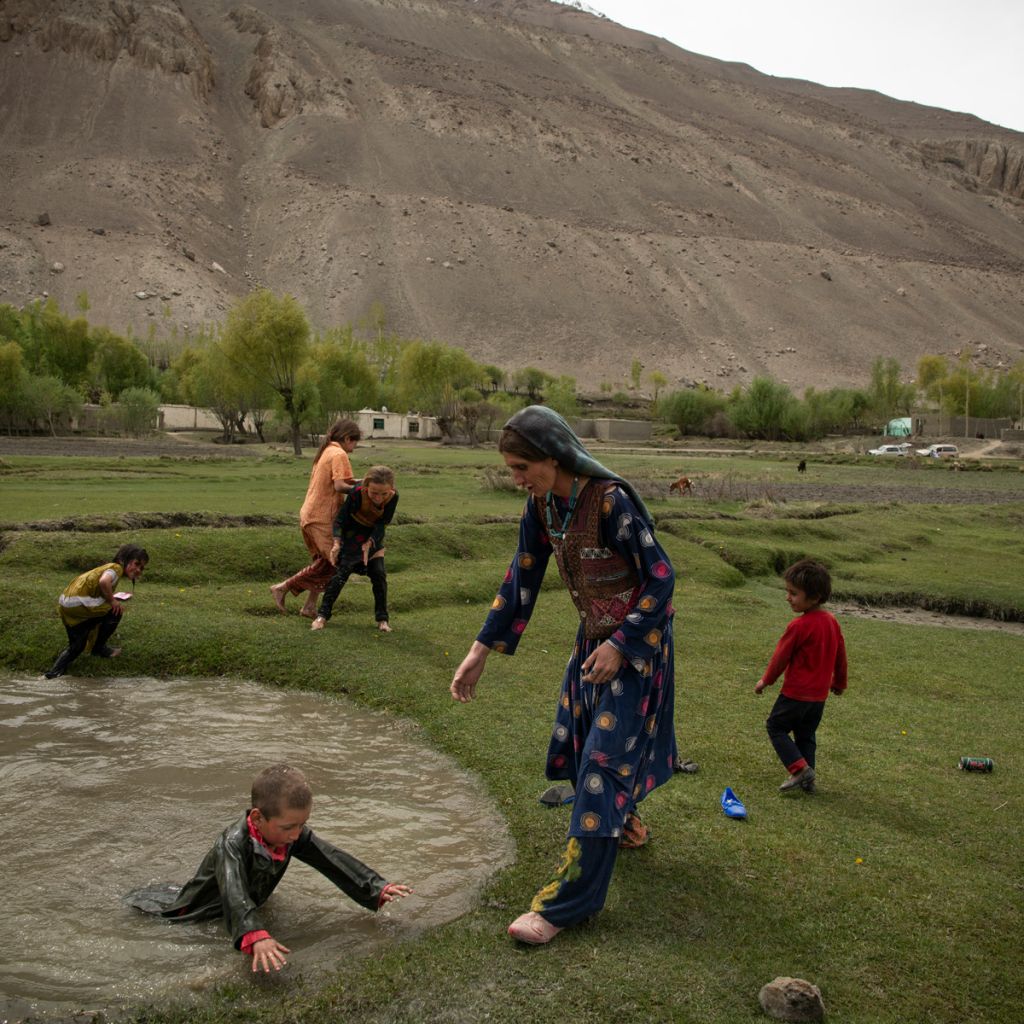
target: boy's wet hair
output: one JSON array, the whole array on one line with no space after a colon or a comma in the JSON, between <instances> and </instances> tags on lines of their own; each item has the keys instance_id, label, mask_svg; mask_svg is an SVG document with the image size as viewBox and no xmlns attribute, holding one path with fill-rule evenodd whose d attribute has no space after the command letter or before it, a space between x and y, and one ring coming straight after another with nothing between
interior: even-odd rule
<instances>
[{"instance_id":1,"label":"boy's wet hair","mask_svg":"<svg viewBox=\"0 0 1024 1024\"><path fill-rule=\"evenodd\" d=\"M378 465L370 468L363 477L363 485L374 484L383 485L394 487L395 477L394 471L390 467L383 465Z\"/></svg>"},{"instance_id":2,"label":"boy's wet hair","mask_svg":"<svg viewBox=\"0 0 1024 1024\"><path fill-rule=\"evenodd\" d=\"M136 559L146 565L149 560L148 552L140 546L133 544L124 544L117 550L112 561L124 567L130 562Z\"/></svg>"},{"instance_id":3,"label":"boy's wet hair","mask_svg":"<svg viewBox=\"0 0 1024 1024\"><path fill-rule=\"evenodd\" d=\"M811 559L802 559L786 569L783 575L785 581L804 592L809 599L816 601L820 604L825 603L831 595L831 577L826 567L821 563Z\"/></svg>"},{"instance_id":4,"label":"boy's wet hair","mask_svg":"<svg viewBox=\"0 0 1024 1024\"><path fill-rule=\"evenodd\" d=\"M302 771L282 763L265 768L257 775L252 784L251 797L251 806L258 809L267 818L276 817L288 810L306 810L312 805L312 791Z\"/></svg>"}]
</instances>

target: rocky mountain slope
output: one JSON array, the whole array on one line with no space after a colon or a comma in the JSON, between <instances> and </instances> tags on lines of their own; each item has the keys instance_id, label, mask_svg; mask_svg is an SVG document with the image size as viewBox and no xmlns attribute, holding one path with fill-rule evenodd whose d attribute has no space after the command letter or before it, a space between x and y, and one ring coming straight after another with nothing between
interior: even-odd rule
<instances>
[{"instance_id":1,"label":"rocky mountain slope","mask_svg":"<svg viewBox=\"0 0 1024 1024\"><path fill-rule=\"evenodd\" d=\"M903 103L877 94L767 77L746 66L715 61L575 9L538 0L0 0L0 301L20 304L48 292L69 312L87 291L92 321L161 341L219 320L233 301L258 284L298 296L319 329L354 321L383 306L389 330L460 345L481 361L573 374L583 386L624 385L634 357L676 382L703 380L726 389L766 371L798 388L863 382L874 357L893 354L910 370L919 354L969 349L991 366L1024 356L1024 137L969 116Z\"/></svg>"}]
</instances>

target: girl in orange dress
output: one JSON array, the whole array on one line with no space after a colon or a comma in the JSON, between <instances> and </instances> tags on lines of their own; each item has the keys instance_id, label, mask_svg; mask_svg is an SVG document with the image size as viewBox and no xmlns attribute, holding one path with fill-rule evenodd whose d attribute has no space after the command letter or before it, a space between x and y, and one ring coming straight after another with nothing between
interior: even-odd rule
<instances>
[{"instance_id":1,"label":"girl in orange dress","mask_svg":"<svg viewBox=\"0 0 1024 1024\"><path fill-rule=\"evenodd\" d=\"M330 559L333 541L332 530L333 521L346 495L356 487L349 456L357 447L361 434L358 424L353 419L339 419L330 428L315 458L305 499L300 511L300 526L305 544L312 558L311 563L294 575L270 588L274 601L280 611L285 612L285 597L307 591L307 596L299 614L315 619L318 594L322 593L333 576L335 568Z\"/></svg>"}]
</instances>

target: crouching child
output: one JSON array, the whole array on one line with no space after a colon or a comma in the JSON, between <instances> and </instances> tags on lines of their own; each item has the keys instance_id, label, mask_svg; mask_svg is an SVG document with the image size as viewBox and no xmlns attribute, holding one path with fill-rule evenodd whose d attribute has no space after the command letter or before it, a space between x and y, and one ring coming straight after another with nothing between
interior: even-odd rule
<instances>
[{"instance_id":1,"label":"crouching child","mask_svg":"<svg viewBox=\"0 0 1024 1024\"><path fill-rule=\"evenodd\" d=\"M387 576L384 562L386 526L392 522L398 501L394 472L388 466L374 466L365 475L362 482L350 492L337 514L332 529L334 539L330 560L335 566L335 574L325 588L316 617L311 626L311 630L322 630L331 618L334 604L352 573L368 576L371 582L374 599L374 612L378 630L391 633L387 600L388 591Z\"/></svg>"},{"instance_id":2,"label":"crouching child","mask_svg":"<svg viewBox=\"0 0 1024 1024\"><path fill-rule=\"evenodd\" d=\"M51 668L44 673L47 679L62 676L79 656L87 651L94 657L112 658L120 655L121 649L107 644L120 623L126 601L131 598L132 593L116 591L116 587L122 578L128 578L134 584L141 576L149 560L146 550L134 544L125 544L118 549L112 561L81 574L68 585L58 599L58 610L67 634L67 645L58 655Z\"/></svg>"}]
</instances>

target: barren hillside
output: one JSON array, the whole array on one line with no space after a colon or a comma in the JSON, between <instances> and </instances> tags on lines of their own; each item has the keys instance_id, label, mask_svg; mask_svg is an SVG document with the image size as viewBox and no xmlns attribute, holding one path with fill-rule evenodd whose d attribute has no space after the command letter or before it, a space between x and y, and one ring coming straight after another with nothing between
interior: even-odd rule
<instances>
[{"instance_id":1,"label":"barren hillside","mask_svg":"<svg viewBox=\"0 0 1024 1024\"><path fill-rule=\"evenodd\" d=\"M20 304L48 292L69 312L84 289L92 305L90 320L160 338L217 320L237 297L258 284L298 296L318 328L355 321L379 302L393 331L462 345L476 358L511 368L526 364L573 375L585 386L625 383L632 358L676 381L702 380L726 388L766 371L799 387L861 382L877 355L895 355L909 368L920 354L970 348L992 367L1024 356L1024 136L960 115L860 92L779 79L698 55L547 0L152 0L0 0L0 301Z\"/></svg>"}]
</instances>

